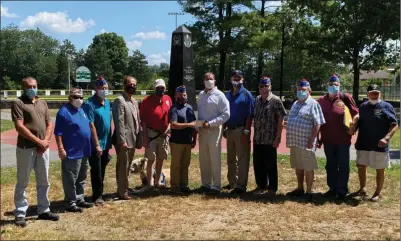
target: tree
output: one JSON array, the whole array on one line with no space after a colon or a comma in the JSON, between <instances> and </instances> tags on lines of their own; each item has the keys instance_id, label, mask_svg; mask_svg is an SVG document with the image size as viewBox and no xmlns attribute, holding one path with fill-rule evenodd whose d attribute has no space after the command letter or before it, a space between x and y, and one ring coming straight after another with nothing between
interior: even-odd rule
<instances>
[{"instance_id":1,"label":"tree","mask_svg":"<svg viewBox=\"0 0 401 241\"><path fill-rule=\"evenodd\" d=\"M53 88L67 88L68 86L68 82L73 79L75 79L75 72L76 66L74 61L72 60L75 58L76 54L75 46L68 39L64 39L63 43L59 48L59 53L57 57L57 80L54 85ZM70 76L68 76L68 67L70 70ZM69 61L70 63L67 62Z\"/></svg>"},{"instance_id":2,"label":"tree","mask_svg":"<svg viewBox=\"0 0 401 241\"><path fill-rule=\"evenodd\" d=\"M381 65L386 54L387 50L386 44L387 40L399 38L400 32L399 19L400 4L398 0L332 0L328 1L312 0L289 0L291 7L299 12L313 16L317 19L321 27L319 33L310 39L314 42L309 47L322 55L328 60L346 64L352 64L354 76L353 87L353 98L358 99L360 69L374 69Z\"/></svg>"},{"instance_id":3,"label":"tree","mask_svg":"<svg viewBox=\"0 0 401 241\"><path fill-rule=\"evenodd\" d=\"M144 83L150 81L151 77L151 75L146 58L147 57L138 50L135 50L132 55L133 56L129 56L128 67L126 73L133 76L137 79L138 83Z\"/></svg>"},{"instance_id":4,"label":"tree","mask_svg":"<svg viewBox=\"0 0 401 241\"><path fill-rule=\"evenodd\" d=\"M104 34L96 35L93 39L93 41L88 48L85 58L86 63L93 74L93 78L96 78L95 74L102 74L114 85L120 84L122 79L123 73L126 73L128 64L128 49L125 42L124 38L120 36L115 33L102 33Z\"/></svg>"}]
</instances>

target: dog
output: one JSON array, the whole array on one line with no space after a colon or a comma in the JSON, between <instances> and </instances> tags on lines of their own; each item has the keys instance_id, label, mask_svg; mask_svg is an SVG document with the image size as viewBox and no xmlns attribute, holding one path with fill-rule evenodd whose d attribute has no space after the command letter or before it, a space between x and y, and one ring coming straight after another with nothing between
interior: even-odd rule
<instances>
[{"instance_id":1,"label":"dog","mask_svg":"<svg viewBox=\"0 0 401 241\"><path fill-rule=\"evenodd\" d=\"M133 161L130 168L130 173L139 175L142 182L142 186L146 186L150 183L149 182L147 178L146 171L147 163L148 159L146 158L140 158L133 160ZM160 184L166 186L166 180L165 176L163 172L161 172L160 177ZM155 178L156 172L156 171L154 168L153 178Z\"/></svg>"}]
</instances>

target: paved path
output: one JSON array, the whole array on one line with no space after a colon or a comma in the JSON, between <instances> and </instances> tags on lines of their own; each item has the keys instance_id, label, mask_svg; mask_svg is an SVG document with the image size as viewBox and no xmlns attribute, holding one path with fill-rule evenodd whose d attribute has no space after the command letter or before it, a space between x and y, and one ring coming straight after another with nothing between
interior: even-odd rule
<instances>
[{"instance_id":1,"label":"paved path","mask_svg":"<svg viewBox=\"0 0 401 241\"><path fill-rule=\"evenodd\" d=\"M14 166L16 165L15 151L15 147L18 133L13 129L1 133L0 137L1 143L1 167ZM55 139L53 134L51 141L50 148L50 159L53 161L58 159L57 147ZM282 135L282 142L278 150L278 154L289 154L290 150L285 146L286 140L286 133L284 128ZM10 112L5 112L1 111L1 119L11 120ZM354 149L354 145L352 145L350 150L351 160L356 160L356 150ZM316 150L316 155L319 157L325 157L324 153L323 148ZM397 161L399 162L399 151L392 153L392 159L398 159ZM226 141L223 137L222 144L222 151L226 153ZM144 153L144 148L136 151L137 153L142 154ZM196 154L199 150L198 144L193 150ZM110 152L111 156L115 154L115 151L113 147ZM352 143L354 144L357 136L353 136Z\"/></svg>"}]
</instances>

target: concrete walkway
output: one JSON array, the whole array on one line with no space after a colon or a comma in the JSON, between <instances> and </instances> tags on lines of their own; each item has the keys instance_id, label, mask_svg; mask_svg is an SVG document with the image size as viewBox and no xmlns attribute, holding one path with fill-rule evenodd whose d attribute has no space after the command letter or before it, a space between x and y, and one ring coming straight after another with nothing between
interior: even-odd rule
<instances>
[{"instance_id":1,"label":"concrete walkway","mask_svg":"<svg viewBox=\"0 0 401 241\"><path fill-rule=\"evenodd\" d=\"M18 134L15 129L1 132L0 138L1 142L1 167L16 166L15 147L16 143ZM59 159L58 157L57 146L53 135L51 140L50 149L50 160L54 161ZM284 128L282 135L282 143L278 149L278 153L288 155L291 151L285 146L286 140L286 134ZM10 112L1 111L1 119L7 120L11 120L11 116ZM356 160L356 150L354 149L354 145L351 145L350 155L352 160ZM399 151L395 151L391 154L392 159L398 159L393 161L398 162L400 158L399 155ZM316 154L319 157L325 157L324 152L322 147L321 149L317 149ZM226 153L226 141L223 137L222 144L222 151ZM139 154L144 154L144 148L140 149L135 152ZM198 145L191 151L198 153L199 149ZM356 136L353 136L352 143L354 144L356 140ZM114 155L115 151L113 147L110 154ZM54 118L52 118L52 119L54 123Z\"/></svg>"}]
</instances>

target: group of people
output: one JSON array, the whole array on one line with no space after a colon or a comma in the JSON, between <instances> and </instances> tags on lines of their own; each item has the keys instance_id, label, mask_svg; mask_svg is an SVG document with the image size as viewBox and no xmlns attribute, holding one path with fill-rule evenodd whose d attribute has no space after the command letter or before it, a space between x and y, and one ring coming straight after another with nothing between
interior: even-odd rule
<instances>
[{"instance_id":1,"label":"group of people","mask_svg":"<svg viewBox=\"0 0 401 241\"><path fill-rule=\"evenodd\" d=\"M164 80L158 78L154 84L154 94L146 97L139 106L133 96L137 85L135 77L125 76L123 81L124 91L114 101L113 105L107 100L108 82L101 76L95 83L95 94L84 102L82 89L71 88L67 103L60 108L53 128L46 102L37 96L37 81L31 77L24 78L22 85L25 93L12 104L12 117L19 135L17 145L17 182L15 190L15 223L19 226L26 226L25 216L28 206L26 190L32 168L36 175L39 219L58 221L60 217L51 212L48 194L50 184L48 179L50 138L54 132L61 161L61 171L67 211L80 212L95 205L102 205L112 197L104 195L103 188L106 168L110 160L109 151L114 144L117 156L116 169L117 195L120 200L132 200L128 177L136 149L145 148L147 185L151 188L159 188L164 185L160 179L163 163L171 152L170 183L172 193L188 193L188 171L191 159L191 150L199 142L199 159L201 179L201 191L212 195L220 193L222 188L238 195L247 192L251 150L251 133L253 124L253 163L256 186L255 193L275 196L278 188L277 149L281 145L282 129L286 127L286 146L290 148L290 163L296 174L298 186L287 194L295 196L305 195L307 199L311 200L314 177L314 170L318 168L315 152L323 144L327 161L326 165L328 190L324 196L342 199L349 193L348 187L351 137L358 131L358 136L356 144L358 170L360 185L357 195L366 196L366 170L368 165L377 171L376 190L370 200L379 202L384 179L384 171L389 165L389 140L398 128L397 120L393 106L380 99L380 88L376 85L368 86L367 93L369 100L358 109L351 95L340 91L340 80L335 74L328 80L328 93L316 101L311 96L311 85L305 78L297 81L297 99L288 114L286 125L284 119L287 113L280 98L273 94L271 79L266 76L261 78L258 86L260 95L255 98L244 86L244 76L242 71L234 70L231 77L232 89L225 94L217 88L214 73L206 73L203 78L204 88L197 101L198 117L187 102L186 86L178 86L175 91L175 104L165 92L166 86ZM227 186L221 187L221 147L222 137L227 139ZM84 191L88 162L90 167L92 190L92 203L84 200ZM345 121L346 114L350 115L350 121ZM112 119L115 124L112 132ZM303 185L306 179L306 191Z\"/></svg>"}]
</instances>

